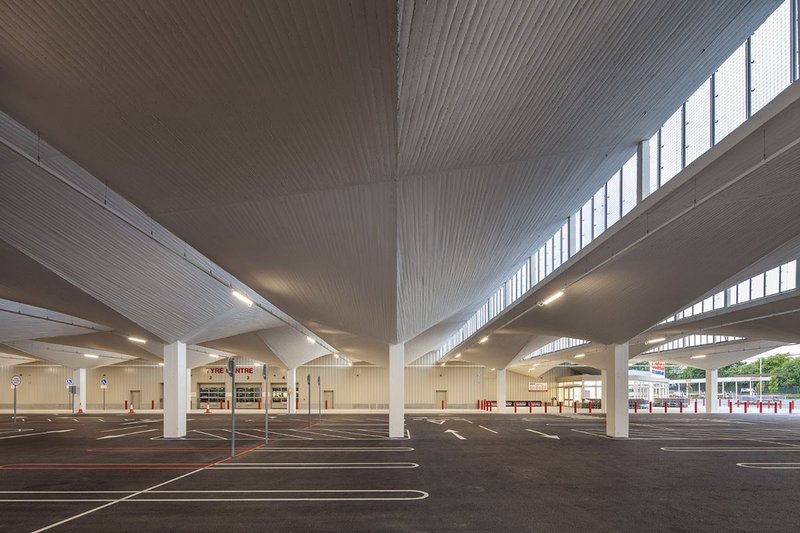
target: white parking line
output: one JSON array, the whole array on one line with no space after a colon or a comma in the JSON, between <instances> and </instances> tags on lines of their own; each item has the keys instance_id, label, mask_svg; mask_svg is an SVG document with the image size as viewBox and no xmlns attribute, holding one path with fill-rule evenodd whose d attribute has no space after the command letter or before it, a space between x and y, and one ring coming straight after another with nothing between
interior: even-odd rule
<instances>
[{"instance_id":1,"label":"white parking line","mask_svg":"<svg viewBox=\"0 0 800 533\"><path fill-rule=\"evenodd\" d=\"M662 447L661 450L675 452L705 452L709 453L730 452L800 452L800 447Z\"/></svg>"},{"instance_id":2,"label":"white parking line","mask_svg":"<svg viewBox=\"0 0 800 533\"><path fill-rule=\"evenodd\" d=\"M103 430L98 431L100 432L110 432L126 430L133 429L137 429L147 427L146 425L140 425L142 426L137 426L119 427L111 429Z\"/></svg>"},{"instance_id":3,"label":"white parking line","mask_svg":"<svg viewBox=\"0 0 800 533\"><path fill-rule=\"evenodd\" d=\"M761 469L774 470L793 470L800 469L800 463L736 463L737 466L745 468Z\"/></svg>"},{"instance_id":4,"label":"white parking line","mask_svg":"<svg viewBox=\"0 0 800 533\"><path fill-rule=\"evenodd\" d=\"M108 435L100 437L95 440L100 440L125 437L138 434L151 432L158 431L158 429L149 429L143 430L127 433L114 435Z\"/></svg>"},{"instance_id":5,"label":"white parking line","mask_svg":"<svg viewBox=\"0 0 800 533\"><path fill-rule=\"evenodd\" d=\"M75 431L74 429L64 429L62 430L55 430L36 433L25 433L16 435L4 436L0 437L0 439L10 439L24 437L43 435L49 434L60 433L64 433L68 432Z\"/></svg>"},{"instance_id":6,"label":"white parking line","mask_svg":"<svg viewBox=\"0 0 800 533\"><path fill-rule=\"evenodd\" d=\"M334 453L363 452L407 452L414 451L414 447L392 447L388 446L366 447L301 447L279 447L259 448L253 452L266 453Z\"/></svg>"},{"instance_id":7,"label":"white parking line","mask_svg":"<svg viewBox=\"0 0 800 533\"><path fill-rule=\"evenodd\" d=\"M487 428L481 425L479 425L480 428L495 434L498 434L498 432L494 430Z\"/></svg>"},{"instance_id":8,"label":"white parking line","mask_svg":"<svg viewBox=\"0 0 800 533\"><path fill-rule=\"evenodd\" d=\"M192 430L192 432L202 434L213 437L219 440L228 440L224 437L221 437L221 436L199 430Z\"/></svg>"},{"instance_id":9,"label":"white parking line","mask_svg":"<svg viewBox=\"0 0 800 533\"><path fill-rule=\"evenodd\" d=\"M166 502L253 502L280 501L405 501L420 500L430 497L426 491L414 489L339 489L301 490L209 490L165 491L149 490L136 492L118 491L0 491L0 494L39 495L70 495L101 496L128 495L121 499L98 498L64 499L33 498L19 499L0 499L4 503L74 503L91 502L98 503L105 502L107 504L39 530L43 531L116 503L126 503L145 502L149 503ZM248 498L225 497L207 498L176 497L168 498L141 498L135 497L143 493L155 495L212 495L261 494L270 497Z\"/></svg>"}]
</instances>

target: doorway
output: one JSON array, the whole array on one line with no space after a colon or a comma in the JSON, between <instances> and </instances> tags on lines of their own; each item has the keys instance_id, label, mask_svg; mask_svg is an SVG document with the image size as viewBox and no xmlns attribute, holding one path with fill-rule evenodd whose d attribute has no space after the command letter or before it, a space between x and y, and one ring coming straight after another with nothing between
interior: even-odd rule
<instances>
[{"instance_id":1,"label":"doorway","mask_svg":"<svg viewBox=\"0 0 800 533\"><path fill-rule=\"evenodd\" d=\"M445 409L447 405L447 390L437 390L435 397L435 408Z\"/></svg>"},{"instance_id":2,"label":"doorway","mask_svg":"<svg viewBox=\"0 0 800 533\"><path fill-rule=\"evenodd\" d=\"M286 383L271 383L271 402L270 407L273 409L288 409L288 388Z\"/></svg>"},{"instance_id":3,"label":"doorway","mask_svg":"<svg viewBox=\"0 0 800 533\"><path fill-rule=\"evenodd\" d=\"M332 390L325 390L324 392L323 390L324 398L324 404L326 409L333 409L334 407L334 391Z\"/></svg>"},{"instance_id":4,"label":"doorway","mask_svg":"<svg viewBox=\"0 0 800 533\"><path fill-rule=\"evenodd\" d=\"M141 390L130 390L130 404L132 408L137 410L141 408Z\"/></svg>"}]
</instances>

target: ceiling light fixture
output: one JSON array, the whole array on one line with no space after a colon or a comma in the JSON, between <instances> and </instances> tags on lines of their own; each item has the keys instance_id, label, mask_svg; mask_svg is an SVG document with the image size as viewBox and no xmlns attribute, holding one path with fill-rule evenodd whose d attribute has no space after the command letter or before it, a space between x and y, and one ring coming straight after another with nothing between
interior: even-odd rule
<instances>
[{"instance_id":1,"label":"ceiling light fixture","mask_svg":"<svg viewBox=\"0 0 800 533\"><path fill-rule=\"evenodd\" d=\"M491 368L491 371L495 371L496 370L493 366L493 368Z\"/></svg>"},{"instance_id":2,"label":"ceiling light fixture","mask_svg":"<svg viewBox=\"0 0 800 533\"><path fill-rule=\"evenodd\" d=\"M547 305L553 302L558 299L564 295L564 291L562 290L555 293L546 299L542 301L542 305Z\"/></svg>"},{"instance_id":3,"label":"ceiling light fixture","mask_svg":"<svg viewBox=\"0 0 800 533\"><path fill-rule=\"evenodd\" d=\"M579 353L581 354L577 354L573 357L576 358L581 358L585 357L586 354L584 353Z\"/></svg>"},{"instance_id":4,"label":"ceiling light fixture","mask_svg":"<svg viewBox=\"0 0 800 533\"><path fill-rule=\"evenodd\" d=\"M706 355L702 355L703 354L699 355L695 355L690 357L690 359L701 359L706 357Z\"/></svg>"},{"instance_id":5,"label":"ceiling light fixture","mask_svg":"<svg viewBox=\"0 0 800 533\"><path fill-rule=\"evenodd\" d=\"M221 356L212 353L208 353L209 356L215 358L217 358Z\"/></svg>"},{"instance_id":6,"label":"ceiling light fixture","mask_svg":"<svg viewBox=\"0 0 800 533\"><path fill-rule=\"evenodd\" d=\"M348 366L352 367L353 365L353 363L349 361L347 362Z\"/></svg>"},{"instance_id":7,"label":"ceiling light fixture","mask_svg":"<svg viewBox=\"0 0 800 533\"><path fill-rule=\"evenodd\" d=\"M447 364L445 362L444 362L439 365L443 367Z\"/></svg>"},{"instance_id":8,"label":"ceiling light fixture","mask_svg":"<svg viewBox=\"0 0 800 533\"><path fill-rule=\"evenodd\" d=\"M141 338L129 336L128 339L129 341L142 344L146 344L147 341L146 340Z\"/></svg>"},{"instance_id":9,"label":"ceiling light fixture","mask_svg":"<svg viewBox=\"0 0 800 533\"><path fill-rule=\"evenodd\" d=\"M98 355L85 353L84 356L88 358L97 359L100 357Z\"/></svg>"},{"instance_id":10,"label":"ceiling light fixture","mask_svg":"<svg viewBox=\"0 0 800 533\"><path fill-rule=\"evenodd\" d=\"M455 355L455 358L459 358L461 357L461 353L459 353Z\"/></svg>"},{"instance_id":11,"label":"ceiling light fixture","mask_svg":"<svg viewBox=\"0 0 800 533\"><path fill-rule=\"evenodd\" d=\"M306 339L309 343L315 343L315 341L311 336L307 336Z\"/></svg>"},{"instance_id":12,"label":"ceiling light fixture","mask_svg":"<svg viewBox=\"0 0 800 533\"><path fill-rule=\"evenodd\" d=\"M644 343L649 344L653 344L662 342L666 340L666 338L662 337L658 338L656 338L648 340Z\"/></svg>"},{"instance_id":13,"label":"ceiling light fixture","mask_svg":"<svg viewBox=\"0 0 800 533\"><path fill-rule=\"evenodd\" d=\"M162 367L165 365L163 362L158 363L159 366Z\"/></svg>"},{"instance_id":14,"label":"ceiling light fixture","mask_svg":"<svg viewBox=\"0 0 800 533\"><path fill-rule=\"evenodd\" d=\"M334 358L339 359L340 357L341 356L337 353L334 353L333 356Z\"/></svg>"},{"instance_id":15,"label":"ceiling light fixture","mask_svg":"<svg viewBox=\"0 0 800 533\"><path fill-rule=\"evenodd\" d=\"M479 344L483 344L487 342L489 339L489 337L487 335L479 340Z\"/></svg>"},{"instance_id":16,"label":"ceiling light fixture","mask_svg":"<svg viewBox=\"0 0 800 533\"><path fill-rule=\"evenodd\" d=\"M254 302L249 298L243 294L238 291L234 289L231 292L232 295L239 300L244 303L248 306L252 306Z\"/></svg>"}]
</instances>

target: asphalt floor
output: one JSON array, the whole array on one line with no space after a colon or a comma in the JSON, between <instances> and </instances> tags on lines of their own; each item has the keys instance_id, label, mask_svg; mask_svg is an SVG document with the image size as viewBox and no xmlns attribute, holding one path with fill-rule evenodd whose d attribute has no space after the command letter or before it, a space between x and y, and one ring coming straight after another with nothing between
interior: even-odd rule
<instances>
[{"instance_id":1,"label":"asphalt floor","mask_svg":"<svg viewBox=\"0 0 800 533\"><path fill-rule=\"evenodd\" d=\"M603 415L502 415L494 413L406 415L407 439L388 439L388 417L383 414L312 415L275 415L269 420L270 440L265 444L263 412L237 413L235 457L231 457L230 415L190 414L186 439L163 440L161 417L146 414L28 415L15 423L5 414L0 422L0 531L553 531L798 531L797 489L800 485L800 415L685 415L632 414L630 439L606 439Z\"/></svg>"}]
</instances>

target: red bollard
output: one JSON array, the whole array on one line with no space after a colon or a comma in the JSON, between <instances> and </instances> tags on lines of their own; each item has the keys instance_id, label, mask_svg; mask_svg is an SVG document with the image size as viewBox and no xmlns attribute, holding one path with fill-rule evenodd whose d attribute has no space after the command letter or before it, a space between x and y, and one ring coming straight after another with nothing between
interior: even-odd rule
<instances>
[{"instance_id":1,"label":"red bollard","mask_svg":"<svg viewBox=\"0 0 800 533\"><path fill-rule=\"evenodd\" d=\"M543 403L544 407L544 412L546 415L548 411L547 410L547 403L545 402Z\"/></svg>"},{"instance_id":2,"label":"red bollard","mask_svg":"<svg viewBox=\"0 0 800 533\"><path fill-rule=\"evenodd\" d=\"M577 413L577 402L573 402L573 409L574 413Z\"/></svg>"},{"instance_id":3,"label":"red bollard","mask_svg":"<svg viewBox=\"0 0 800 533\"><path fill-rule=\"evenodd\" d=\"M719 405L717 406L721 407L722 405L722 400L720 399L719 398L718 403Z\"/></svg>"},{"instance_id":4,"label":"red bollard","mask_svg":"<svg viewBox=\"0 0 800 533\"><path fill-rule=\"evenodd\" d=\"M733 412L733 402L729 400L728 402L729 406L729 413L732 414Z\"/></svg>"},{"instance_id":5,"label":"red bollard","mask_svg":"<svg viewBox=\"0 0 800 533\"><path fill-rule=\"evenodd\" d=\"M638 413L638 402L634 402L634 413Z\"/></svg>"},{"instance_id":6,"label":"red bollard","mask_svg":"<svg viewBox=\"0 0 800 533\"><path fill-rule=\"evenodd\" d=\"M790 401L789 406L789 414L792 414L794 405L794 401Z\"/></svg>"},{"instance_id":7,"label":"red bollard","mask_svg":"<svg viewBox=\"0 0 800 533\"><path fill-rule=\"evenodd\" d=\"M442 400L441 403L441 409L444 410L445 408L445 400Z\"/></svg>"},{"instance_id":8,"label":"red bollard","mask_svg":"<svg viewBox=\"0 0 800 533\"><path fill-rule=\"evenodd\" d=\"M593 402L590 401L588 405L588 411L591 415L592 411L592 408Z\"/></svg>"},{"instance_id":9,"label":"red bollard","mask_svg":"<svg viewBox=\"0 0 800 533\"><path fill-rule=\"evenodd\" d=\"M513 402L514 406L514 412L516 415L517 411L517 402L515 401Z\"/></svg>"},{"instance_id":10,"label":"red bollard","mask_svg":"<svg viewBox=\"0 0 800 533\"><path fill-rule=\"evenodd\" d=\"M665 414L668 413L668 403L665 399L664 406L664 412Z\"/></svg>"},{"instance_id":11,"label":"red bollard","mask_svg":"<svg viewBox=\"0 0 800 533\"><path fill-rule=\"evenodd\" d=\"M299 398L296 398L296 410L299 410Z\"/></svg>"},{"instance_id":12,"label":"red bollard","mask_svg":"<svg viewBox=\"0 0 800 533\"><path fill-rule=\"evenodd\" d=\"M695 400L694 405L694 413L698 413L698 402L699 401Z\"/></svg>"},{"instance_id":13,"label":"red bollard","mask_svg":"<svg viewBox=\"0 0 800 533\"><path fill-rule=\"evenodd\" d=\"M257 402L257 409L260 410L261 408L261 402L260 398Z\"/></svg>"},{"instance_id":14,"label":"red bollard","mask_svg":"<svg viewBox=\"0 0 800 533\"><path fill-rule=\"evenodd\" d=\"M782 400L780 400L779 403L779 409L783 410L782 409Z\"/></svg>"},{"instance_id":15,"label":"red bollard","mask_svg":"<svg viewBox=\"0 0 800 533\"><path fill-rule=\"evenodd\" d=\"M679 406L679 413L682 414L683 412L683 406L682 399Z\"/></svg>"},{"instance_id":16,"label":"red bollard","mask_svg":"<svg viewBox=\"0 0 800 533\"><path fill-rule=\"evenodd\" d=\"M328 410L328 402L327 398L324 402L325 406L325 410Z\"/></svg>"},{"instance_id":17,"label":"red bollard","mask_svg":"<svg viewBox=\"0 0 800 533\"><path fill-rule=\"evenodd\" d=\"M649 403L649 412L652 413L653 411L653 403L651 400Z\"/></svg>"},{"instance_id":18,"label":"red bollard","mask_svg":"<svg viewBox=\"0 0 800 533\"><path fill-rule=\"evenodd\" d=\"M151 410L154 410L155 408L155 404L154 400L151 400Z\"/></svg>"},{"instance_id":19,"label":"red bollard","mask_svg":"<svg viewBox=\"0 0 800 533\"><path fill-rule=\"evenodd\" d=\"M744 413L747 414L748 410L748 403L750 402L745 402L744 405Z\"/></svg>"},{"instance_id":20,"label":"red bollard","mask_svg":"<svg viewBox=\"0 0 800 533\"><path fill-rule=\"evenodd\" d=\"M128 408L128 402L129 401L125 400L124 405L126 406L124 407L127 412Z\"/></svg>"},{"instance_id":21,"label":"red bollard","mask_svg":"<svg viewBox=\"0 0 800 533\"><path fill-rule=\"evenodd\" d=\"M534 402L530 401L528 403L529 409L529 413L532 413L532 403Z\"/></svg>"},{"instance_id":22,"label":"red bollard","mask_svg":"<svg viewBox=\"0 0 800 533\"><path fill-rule=\"evenodd\" d=\"M560 401L558 405L559 409L559 413L563 413L562 412L563 403L561 402Z\"/></svg>"},{"instance_id":23,"label":"red bollard","mask_svg":"<svg viewBox=\"0 0 800 533\"><path fill-rule=\"evenodd\" d=\"M223 409L224 407L224 403L221 399L220 403L220 407L218 408Z\"/></svg>"},{"instance_id":24,"label":"red bollard","mask_svg":"<svg viewBox=\"0 0 800 533\"><path fill-rule=\"evenodd\" d=\"M230 400L227 400L227 409L230 409Z\"/></svg>"},{"instance_id":25,"label":"red bollard","mask_svg":"<svg viewBox=\"0 0 800 533\"><path fill-rule=\"evenodd\" d=\"M759 412L760 414L763 413L763 404L760 400L758 403L759 408Z\"/></svg>"},{"instance_id":26,"label":"red bollard","mask_svg":"<svg viewBox=\"0 0 800 533\"><path fill-rule=\"evenodd\" d=\"M740 402L737 398L736 405L737 408L740 407Z\"/></svg>"},{"instance_id":27,"label":"red bollard","mask_svg":"<svg viewBox=\"0 0 800 533\"><path fill-rule=\"evenodd\" d=\"M774 407L774 414L777 414L778 412L778 403L776 402L775 401L773 405Z\"/></svg>"}]
</instances>

